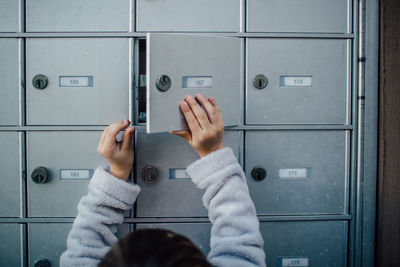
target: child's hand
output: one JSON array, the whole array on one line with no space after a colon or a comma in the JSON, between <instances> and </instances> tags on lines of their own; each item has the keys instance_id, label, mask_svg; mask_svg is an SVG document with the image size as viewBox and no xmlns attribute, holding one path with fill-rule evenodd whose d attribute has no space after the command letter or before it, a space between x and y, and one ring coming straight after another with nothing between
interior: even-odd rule
<instances>
[{"instance_id":1,"label":"child's hand","mask_svg":"<svg viewBox=\"0 0 400 267\"><path fill-rule=\"evenodd\" d=\"M129 120L124 120L116 122L109 126L104 130L97 148L98 153L108 160L110 163L110 168L109 173L116 177L124 180L128 179L130 171L132 167L134 159L132 137L135 129L132 126L128 127L130 123ZM126 128L122 141L118 142L116 138L120 131Z\"/></svg>"},{"instance_id":2,"label":"child's hand","mask_svg":"<svg viewBox=\"0 0 400 267\"><path fill-rule=\"evenodd\" d=\"M188 124L190 131L180 131L170 132L186 139L190 145L194 148L201 157L203 157L216 150L223 148L223 144L222 142L224 131L224 123L219 109L214 99L212 98L207 99L199 93L195 98L191 96L186 96L185 101L180 102L180 108Z\"/></svg>"}]
</instances>

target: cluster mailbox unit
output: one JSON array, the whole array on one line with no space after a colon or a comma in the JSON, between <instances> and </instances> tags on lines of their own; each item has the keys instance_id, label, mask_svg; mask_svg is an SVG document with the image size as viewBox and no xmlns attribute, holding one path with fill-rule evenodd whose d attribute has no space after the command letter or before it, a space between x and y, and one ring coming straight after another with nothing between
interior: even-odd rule
<instances>
[{"instance_id":1,"label":"cluster mailbox unit","mask_svg":"<svg viewBox=\"0 0 400 267\"><path fill-rule=\"evenodd\" d=\"M250 193L257 210L268 266L284 267L289 266L373 266L376 161L377 53L378 0L306 0L302 1L266 0L120 0L116 1L76 0L0 0L0 232L0 266L58 266L60 254L66 249L66 238L77 212L76 207L81 197L87 193L87 186L97 166L107 166L107 162L95 150L103 128L114 121L129 118L137 129L134 137L135 159L131 179L142 187L141 193L117 235L122 236L136 229L165 228L187 235L206 253L211 249L209 244L211 225L201 199L203 192L194 186L184 168L199 157L184 140L166 132L186 128L177 105L186 95L199 93L214 97L221 108L226 127L224 144L232 148L245 172Z\"/></svg>"}]
</instances>

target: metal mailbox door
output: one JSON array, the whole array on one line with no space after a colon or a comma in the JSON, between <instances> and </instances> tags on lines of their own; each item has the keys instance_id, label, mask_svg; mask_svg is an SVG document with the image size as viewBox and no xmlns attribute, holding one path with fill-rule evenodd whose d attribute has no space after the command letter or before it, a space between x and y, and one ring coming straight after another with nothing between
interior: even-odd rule
<instances>
[{"instance_id":1,"label":"metal mailbox door","mask_svg":"<svg viewBox=\"0 0 400 267\"><path fill-rule=\"evenodd\" d=\"M260 223L260 230L264 239L264 248L267 255L267 266L285 267L294 266L308 267L315 266L328 266L345 267L347 259L347 222L343 221L287 221L285 222L264 222Z\"/></svg>"},{"instance_id":2,"label":"metal mailbox door","mask_svg":"<svg viewBox=\"0 0 400 267\"><path fill-rule=\"evenodd\" d=\"M249 190L259 215L304 215L327 214L343 214L347 213L348 181L348 133L344 131L293 131L247 132L245 138L245 158L246 174L248 181Z\"/></svg>"},{"instance_id":3,"label":"metal mailbox door","mask_svg":"<svg viewBox=\"0 0 400 267\"><path fill-rule=\"evenodd\" d=\"M20 21L20 6L22 1L12 0L0 0L0 32L17 32L19 31Z\"/></svg>"},{"instance_id":4,"label":"metal mailbox door","mask_svg":"<svg viewBox=\"0 0 400 267\"><path fill-rule=\"evenodd\" d=\"M210 250L210 245L211 223L158 223L156 224L137 224L135 229L162 229L169 230L176 233L180 234L188 238L202 251L204 255L208 254Z\"/></svg>"},{"instance_id":5,"label":"metal mailbox door","mask_svg":"<svg viewBox=\"0 0 400 267\"><path fill-rule=\"evenodd\" d=\"M19 114L20 116L19 106L21 87L21 59L20 55L21 45L21 41L17 39L0 38L0 77L1 81L0 88L0 125L19 125Z\"/></svg>"},{"instance_id":6,"label":"metal mailbox door","mask_svg":"<svg viewBox=\"0 0 400 267\"><path fill-rule=\"evenodd\" d=\"M143 132L136 132L136 174L137 184L141 187L141 191L136 202L137 212L137 217L197 217L202 216L206 217L208 213L203 204L202 199L203 191L197 188L186 172L186 167L200 157L197 154L184 139L167 133L157 134L147 134ZM242 133L237 131L226 131L223 142L225 146L231 147L239 159L239 153Z\"/></svg>"},{"instance_id":7,"label":"metal mailbox door","mask_svg":"<svg viewBox=\"0 0 400 267\"><path fill-rule=\"evenodd\" d=\"M209 0L194 1L180 0L157 0L153 1L145 0L137 0L137 31L180 31L213 32L238 32L240 29L240 23L241 1L237 0L221 0L217 1Z\"/></svg>"},{"instance_id":8,"label":"metal mailbox door","mask_svg":"<svg viewBox=\"0 0 400 267\"><path fill-rule=\"evenodd\" d=\"M186 95L201 93L207 97L213 96L220 108L226 126L237 125L241 122L242 76L241 70L242 54L242 41L238 38L181 35L177 34L149 34L147 36L147 45L146 50L147 58L146 62L147 118L147 133L187 129L186 123L179 109L179 102L183 100Z\"/></svg>"},{"instance_id":9,"label":"metal mailbox door","mask_svg":"<svg viewBox=\"0 0 400 267\"><path fill-rule=\"evenodd\" d=\"M24 226L19 224L13 223L14 224L8 223L0 223L0 266L23 266L22 259L24 258L22 241L22 237L24 234Z\"/></svg>"},{"instance_id":10,"label":"metal mailbox door","mask_svg":"<svg viewBox=\"0 0 400 267\"><path fill-rule=\"evenodd\" d=\"M112 31L126 32L132 30L132 16L133 12L131 6L133 0L102 1L94 0L71 0L67 1L59 0L43 0L39 1L33 0L26 1L27 32L65 32Z\"/></svg>"},{"instance_id":11,"label":"metal mailbox door","mask_svg":"<svg viewBox=\"0 0 400 267\"><path fill-rule=\"evenodd\" d=\"M20 217L22 214L21 210L22 210L21 202L22 196L22 190L21 188L24 184L22 176L21 151L21 141L23 138L23 134L15 132L0 132L0 171L1 169L0 178L0 217Z\"/></svg>"},{"instance_id":12,"label":"metal mailbox door","mask_svg":"<svg viewBox=\"0 0 400 267\"><path fill-rule=\"evenodd\" d=\"M27 39L27 125L107 125L117 120L129 117L129 93L131 86L130 78L131 60L131 40L114 38L92 39Z\"/></svg>"},{"instance_id":13,"label":"metal mailbox door","mask_svg":"<svg viewBox=\"0 0 400 267\"><path fill-rule=\"evenodd\" d=\"M61 254L66 250L66 242L68 234L72 227L72 223L30 223L28 226L28 235L29 257L29 266L35 266L35 262L41 259L43 261L47 260L51 265L51 267L58 267ZM130 232L130 225L126 224L120 226L119 230L116 235L119 239L124 236Z\"/></svg>"},{"instance_id":14,"label":"metal mailbox door","mask_svg":"<svg viewBox=\"0 0 400 267\"><path fill-rule=\"evenodd\" d=\"M247 50L247 84L246 93L247 97L246 108L246 124L349 124L349 107L351 84L349 73L348 42L344 40L298 39L249 39Z\"/></svg>"},{"instance_id":15,"label":"metal mailbox door","mask_svg":"<svg viewBox=\"0 0 400 267\"><path fill-rule=\"evenodd\" d=\"M48 132L27 132L27 160L28 210L29 217L75 217L77 214L77 205L82 196L87 194L89 181L97 166L107 166L108 162L97 153L97 145L102 132L80 132L76 131L64 132Z\"/></svg>"},{"instance_id":16,"label":"metal mailbox door","mask_svg":"<svg viewBox=\"0 0 400 267\"><path fill-rule=\"evenodd\" d=\"M252 32L301 32L306 33L310 32L315 33L345 33L349 32L351 17L351 8L352 4L350 0L338 0L334 1L328 0L305 0L301 1L279 0L247 0L247 31Z\"/></svg>"}]
</instances>

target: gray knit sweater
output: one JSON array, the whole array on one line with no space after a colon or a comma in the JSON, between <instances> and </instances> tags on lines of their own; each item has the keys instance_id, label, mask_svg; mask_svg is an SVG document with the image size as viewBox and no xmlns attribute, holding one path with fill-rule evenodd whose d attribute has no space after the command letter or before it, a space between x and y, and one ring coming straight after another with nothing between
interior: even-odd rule
<instances>
[{"instance_id":1,"label":"gray knit sweater","mask_svg":"<svg viewBox=\"0 0 400 267\"><path fill-rule=\"evenodd\" d=\"M245 176L242 169L230 148L223 148L208 155L191 164L186 170L198 188L205 189L203 203L208 210L209 218L212 224L210 243L211 250L208 255L208 260L215 266L265 266L265 255L263 249L263 239L259 230L259 224L254 205L250 197ZM96 266L111 247L117 240L116 233L119 225L123 223L124 212L130 209L140 191L139 186L115 178L102 168L98 168L90 182L88 195L84 196L78 205L78 213L67 239L67 249L60 258L60 266Z\"/></svg>"}]
</instances>

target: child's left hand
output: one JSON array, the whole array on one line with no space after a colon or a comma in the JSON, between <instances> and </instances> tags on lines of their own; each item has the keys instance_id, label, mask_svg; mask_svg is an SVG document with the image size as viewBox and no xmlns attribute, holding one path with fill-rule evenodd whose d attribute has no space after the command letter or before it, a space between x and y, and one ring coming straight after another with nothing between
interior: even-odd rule
<instances>
[{"instance_id":1,"label":"child's left hand","mask_svg":"<svg viewBox=\"0 0 400 267\"><path fill-rule=\"evenodd\" d=\"M103 132L97 149L98 153L108 160L111 166L110 165L109 173L114 176L120 179L127 180L134 161L133 145L132 138L135 128L131 126L128 127L130 123L129 120L123 120L114 123L106 128ZM120 131L126 128L122 141L118 142L116 138Z\"/></svg>"}]
</instances>

